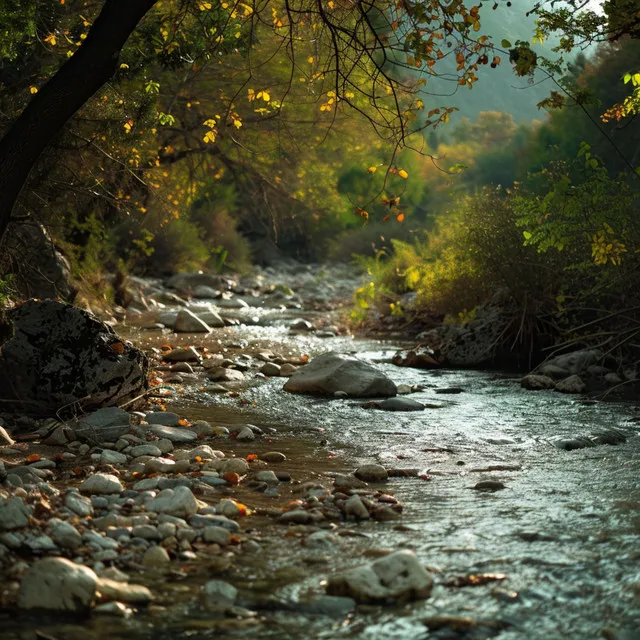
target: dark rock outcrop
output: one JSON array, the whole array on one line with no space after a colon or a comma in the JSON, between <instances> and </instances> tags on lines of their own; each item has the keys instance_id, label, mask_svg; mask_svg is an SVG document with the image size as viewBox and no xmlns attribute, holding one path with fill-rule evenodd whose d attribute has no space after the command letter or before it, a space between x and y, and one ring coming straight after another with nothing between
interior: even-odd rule
<instances>
[{"instance_id":1,"label":"dark rock outcrop","mask_svg":"<svg viewBox=\"0 0 640 640\"><path fill-rule=\"evenodd\" d=\"M136 397L147 389L148 360L142 352L122 341L111 328L89 313L71 305L50 300L40 301L31 300L6 313L0 325L0 392L0 408L4 411L19 411L25 415L52 416L63 409L69 414L120 404Z\"/></svg>"}]
</instances>

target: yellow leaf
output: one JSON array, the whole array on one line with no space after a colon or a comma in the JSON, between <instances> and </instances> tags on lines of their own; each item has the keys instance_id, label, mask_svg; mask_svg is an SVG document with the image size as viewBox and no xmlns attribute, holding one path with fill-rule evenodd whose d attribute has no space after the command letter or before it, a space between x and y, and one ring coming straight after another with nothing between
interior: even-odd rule
<instances>
[{"instance_id":1,"label":"yellow leaf","mask_svg":"<svg viewBox=\"0 0 640 640\"><path fill-rule=\"evenodd\" d=\"M329 9L333 10L335 6L335 2L334 4L333 0L329 0L328 5Z\"/></svg>"},{"instance_id":2,"label":"yellow leaf","mask_svg":"<svg viewBox=\"0 0 640 640\"><path fill-rule=\"evenodd\" d=\"M373 166L372 166L368 168L368 172L371 174L375 173L377 171L377 167Z\"/></svg>"},{"instance_id":3,"label":"yellow leaf","mask_svg":"<svg viewBox=\"0 0 640 640\"><path fill-rule=\"evenodd\" d=\"M31 86L30 89L30 93L32 94L36 94L38 92L38 88L34 86Z\"/></svg>"},{"instance_id":4,"label":"yellow leaf","mask_svg":"<svg viewBox=\"0 0 640 640\"><path fill-rule=\"evenodd\" d=\"M234 118L233 121L233 125L237 128L235 129L239 129L241 128L243 123L242 122L239 118Z\"/></svg>"},{"instance_id":5,"label":"yellow leaf","mask_svg":"<svg viewBox=\"0 0 640 640\"><path fill-rule=\"evenodd\" d=\"M199 6L200 11L210 10L212 8L212 4L209 2L204 2L204 1L200 3Z\"/></svg>"},{"instance_id":6,"label":"yellow leaf","mask_svg":"<svg viewBox=\"0 0 640 640\"><path fill-rule=\"evenodd\" d=\"M408 178L408 172L402 169L397 172L397 176L398 174L401 178L406 179Z\"/></svg>"},{"instance_id":7,"label":"yellow leaf","mask_svg":"<svg viewBox=\"0 0 640 640\"><path fill-rule=\"evenodd\" d=\"M129 69L129 65L125 63L121 63L120 65L120 69Z\"/></svg>"},{"instance_id":8,"label":"yellow leaf","mask_svg":"<svg viewBox=\"0 0 640 640\"><path fill-rule=\"evenodd\" d=\"M311 64L315 63L314 62L314 57L312 56L311 55L308 59L308 63Z\"/></svg>"},{"instance_id":9,"label":"yellow leaf","mask_svg":"<svg viewBox=\"0 0 640 640\"><path fill-rule=\"evenodd\" d=\"M214 131L210 130L204 135L203 140L206 143L214 143L216 139L216 135Z\"/></svg>"},{"instance_id":10,"label":"yellow leaf","mask_svg":"<svg viewBox=\"0 0 640 640\"><path fill-rule=\"evenodd\" d=\"M216 120L212 119L208 119L202 124L205 124L203 125L212 129L215 128L216 124L217 124Z\"/></svg>"},{"instance_id":11,"label":"yellow leaf","mask_svg":"<svg viewBox=\"0 0 640 640\"><path fill-rule=\"evenodd\" d=\"M123 127L125 131L127 134L130 133L134 125L134 121L132 120L128 120L124 123Z\"/></svg>"},{"instance_id":12,"label":"yellow leaf","mask_svg":"<svg viewBox=\"0 0 640 640\"><path fill-rule=\"evenodd\" d=\"M53 34L51 34L44 38L44 42L46 42L50 44L52 46L56 46L57 41L55 35Z\"/></svg>"}]
</instances>

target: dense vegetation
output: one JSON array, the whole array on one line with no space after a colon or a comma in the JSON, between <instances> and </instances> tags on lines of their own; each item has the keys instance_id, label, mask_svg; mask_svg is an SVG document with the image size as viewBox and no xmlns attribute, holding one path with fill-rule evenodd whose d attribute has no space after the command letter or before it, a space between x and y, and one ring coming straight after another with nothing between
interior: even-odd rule
<instances>
[{"instance_id":1,"label":"dense vegetation","mask_svg":"<svg viewBox=\"0 0 640 640\"><path fill-rule=\"evenodd\" d=\"M420 316L458 320L470 317L477 306L499 293L516 303L519 338L523 327L578 341L584 336L570 332L582 324L610 349L634 341L636 322L618 327L625 310L638 307L640 234L636 220L640 127L635 117L640 99L638 11L633 1L604 2L604 13L592 12L584 2L534 3L528 9L505 2L475 5L458 1L388 2L212 2L201 0L146 0L123 12L114 1L0 0L0 162L1 220L15 225L28 218L43 222L71 262L75 277L97 284L105 271L159 274L197 268L245 270L254 261L273 259L275 248L300 259L359 259L372 278L356 295L356 322L375 309L384 315L409 313L406 292L418 294L410 308ZM105 68L88 75L81 65L86 51L105 58Z\"/></svg>"}]
</instances>

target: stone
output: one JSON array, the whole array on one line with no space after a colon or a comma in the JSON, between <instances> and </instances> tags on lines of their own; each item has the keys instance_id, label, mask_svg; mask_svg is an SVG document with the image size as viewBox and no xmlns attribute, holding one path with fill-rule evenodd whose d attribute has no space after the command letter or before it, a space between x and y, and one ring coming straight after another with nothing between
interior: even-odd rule
<instances>
[{"instance_id":1,"label":"stone","mask_svg":"<svg viewBox=\"0 0 640 640\"><path fill-rule=\"evenodd\" d=\"M75 549L82 545L82 537L75 527L69 523L57 518L51 518L47 525L47 530L50 537L57 546L64 549Z\"/></svg>"},{"instance_id":2,"label":"stone","mask_svg":"<svg viewBox=\"0 0 640 640\"><path fill-rule=\"evenodd\" d=\"M314 331L313 324L307 320L300 318L292 321L290 325L290 330L294 332L309 332Z\"/></svg>"},{"instance_id":3,"label":"stone","mask_svg":"<svg viewBox=\"0 0 640 640\"><path fill-rule=\"evenodd\" d=\"M100 464L113 464L117 465L126 463L128 459L126 455L112 450L105 449L101 452L100 457Z\"/></svg>"},{"instance_id":4,"label":"stone","mask_svg":"<svg viewBox=\"0 0 640 640\"><path fill-rule=\"evenodd\" d=\"M279 522L283 524L304 524L308 523L312 521L312 515L307 511L300 509L297 509L283 513L279 518Z\"/></svg>"},{"instance_id":5,"label":"stone","mask_svg":"<svg viewBox=\"0 0 640 640\"><path fill-rule=\"evenodd\" d=\"M285 462L287 458L285 454L280 452L274 451L270 451L259 455L260 460L270 463L280 463Z\"/></svg>"},{"instance_id":6,"label":"stone","mask_svg":"<svg viewBox=\"0 0 640 640\"><path fill-rule=\"evenodd\" d=\"M602 360L603 356L602 351L595 349L585 349L554 357L546 362L545 365L552 365L568 371L568 375L577 375L586 371L591 366Z\"/></svg>"},{"instance_id":7,"label":"stone","mask_svg":"<svg viewBox=\"0 0 640 640\"><path fill-rule=\"evenodd\" d=\"M438 360L432 348L422 346L414 349L403 351L399 351L392 357L392 363L397 366L426 369L440 368L441 364Z\"/></svg>"},{"instance_id":8,"label":"stone","mask_svg":"<svg viewBox=\"0 0 640 640\"><path fill-rule=\"evenodd\" d=\"M145 415L145 419L149 424L156 425L161 425L171 427L176 427L179 425L180 417L178 414L171 412L156 411L158 412L150 412Z\"/></svg>"},{"instance_id":9,"label":"stone","mask_svg":"<svg viewBox=\"0 0 640 640\"><path fill-rule=\"evenodd\" d=\"M378 407L383 410L392 411L421 411L425 409L425 405L409 398L401 397L395 397L386 399L378 404Z\"/></svg>"},{"instance_id":10,"label":"stone","mask_svg":"<svg viewBox=\"0 0 640 640\"><path fill-rule=\"evenodd\" d=\"M540 366L538 370L539 374L545 376L556 379L560 379L568 377L571 374L568 370L553 364L545 364Z\"/></svg>"},{"instance_id":11,"label":"stone","mask_svg":"<svg viewBox=\"0 0 640 640\"><path fill-rule=\"evenodd\" d=\"M235 440L242 442L249 442L255 440L255 434L252 429L251 430L248 426L244 426L238 433Z\"/></svg>"},{"instance_id":12,"label":"stone","mask_svg":"<svg viewBox=\"0 0 640 640\"><path fill-rule=\"evenodd\" d=\"M165 425L151 424L147 429L160 438L165 438L169 440L173 443L187 443L196 441L198 437L197 433L187 428L163 426Z\"/></svg>"},{"instance_id":13,"label":"stone","mask_svg":"<svg viewBox=\"0 0 640 640\"><path fill-rule=\"evenodd\" d=\"M97 590L102 601L118 601L130 604L146 604L152 601L153 597L151 592L146 586L135 584L129 584L128 582L121 580L110 579L106 577L99 577L97 585Z\"/></svg>"},{"instance_id":14,"label":"stone","mask_svg":"<svg viewBox=\"0 0 640 640\"><path fill-rule=\"evenodd\" d=\"M258 472L255 476L255 480L259 482L265 482L268 484L277 484L279 481L276 475L273 471L269 470L263 470Z\"/></svg>"},{"instance_id":15,"label":"stone","mask_svg":"<svg viewBox=\"0 0 640 640\"><path fill-rule=\"evenodd\" d=\"M81 495L74 488L65 494L64 501L65 506L73 512L81 517L86 517L93 516L94 510L90 499Z\"/></svg>"},{"instance_id":16,"label":"stone","mask_svg":"<svg viewBox=\"0 0 640 640\"><path fill-rule=\"evenodd\" d=\"M245 380L245 376L240 370L220 367L208 370L207 374L207 378L214 381L231 382L236 382Z\"/></svg>"},{"instance_id":17,"label":"stone","mask_svg":"<svg viewBox=\"0 0 640 640\"><path fill-rule=\"evenodd\" d=\"M576 394L583 393L587 389L587 385L579 376L574 374L558 382L555 386L556 391L569 394Z\"/></svg>"},{"instance_id":18,"label":"stone","mask_svg":"<svg viewBox=\"0 0 640 640\"><path fill-rule=\"evenodd\" d=\"M237 596L237 589L230 584L220 580L212 580L205 583L202 589L202 595L205 606L214 608L231 606L235 603Z\"/></svg>"},{"instance_id":19,"label":"stone","mask_svg":"<svg viewBox=\"0 0 640 640\"><path fill-rule=\"evenodd\" d=\"M186 347L184 348L176 348L162 355L163 360L166 362L200 362L202 359L200 355L194 347Z\"/></svg>"},{"instance_id":20,"label":"stone","mask_svg":"<svg viewBox=\"0 0 640 640\"><path fill-rule=\"evenodd\" d=\"M555 388L556 383L552 378L545 375L533 374L528 374L521 379L521 387L530 390L542 390Z\"/></svg>"},{"instance_id":21,"label":"stone","mask_svg":"<svg viewBox=\"0 0 640 640\"><path fill-rule=\"evenodd\" d=\"M369 513L366 507L358 495L353 495L345 502L344 507L344 512L347 516L351 515L358 519L369 519Z\"/></svg>"},{"instance_id":22,"label":"stone","mask_svg":"<svg viewBox=\"0 0 640 640\"><path fill-rule=\"evenodd\" d=\"M203 538L206 543L215 543L225 547L229 543L231 533L226 528L213 525L209 526L205 526L203 530Z\"/></svg>"},{"instance_id":23,"label":"stone","mask_svg":"<svg viewBox=\"0 0 640 640\"><path fill-rule=\"evenodd\" d=\"M380 604L388 602L397 602L410 601L428 598L432 590L433 580L430 575L418 561L414 553L408 550L400 550L381 558L366 566L358 567L330 577L327 586L327 594L337 596L350 597L360 604Z\"/></svg>"},{"instance_id":24,"label":"stone","mask_svg":"<svg viewBox=\"0 0 640 640\"><path fill-rule=\"evenodd\" d=\"M279 377L289 377L293 375L299 368L290 363L284 363L280 368Z\"/></svg>"},{"instance_id":25,"label":"stone","mask_svg":"<svg viewBox=\"0 0 640 640\"><path fill-rule=\"evenodd\" d=\"M145 456L159 457L163 453L160 448L152 444L144 444L133 447L129 450L129 454L134 457Z\"/></svg>"},{"instance_id":26,"label":"stone","mask_svg":"<svg viewBox=\"0 0 640 640\"><path fill-rule=\"evenodd\" d=\"M193 288L193 297L201 299L214 299L220 295L220 291L210 286L206 285L199 285Z\"/></svg>"},{"instance_id":27,"label":"stone","mask_svg":"<svg viewBox=\"0 0 640 640\"><path fill-rule=\"evenodd\" d=\"M267 376L280 376L281 367L276 364L271 362L267 362L260 368L260 372Z\"/></svg>"},{"instance_id":28,"label":"stone","mask_svg":"<svg viewBox=\"0 0 640 640\"><path fill-rule=\"evenodd\" d=\"M609 385L617 385L622 383L623 381L622 379L617 373L613 372L609 372L604 375L604 381Z\"/></svg>"},{"instance_id":29,"label":"stone","mask_svg":"<svg viewBox=\"0 0 640 640\"><path fill-rule=\"evenodd\" d=\"M148 511L154 511L160 513L164 513L179 517L183 517L195 514L198 510L198 502L190 489L185 486L179 486L174 489L164 489L153 499L146 505Z\"/></svg>"},{"instance_id":30,"label":"stone","mask_svg":"<svg viewBox=\"0 0 640 640\"><path fill-rule=\"evenodd\" d=\"M486 480L478 482L474 485L473 489L480 491L496 491L501 490L507 488L501 481L493 480Z\"/></svg>"},{"instance_id":31,"label":"stone","mask_svg":"<svg viewBox=\"0 0 640 640\"><path fill-rule=\"evenodd\" d=\"M326 395L332 395L337 391L343 391L353 397L387 397L396 395L396 385L382 372L373 365L369 363L354 357L330 352L314 358L310 363L294 372L284 386L285 391L296 393L306 393Z\"/></svg>"},{"instance_id":32,"label":"stone","mask_svg":"<svg viewBox=\"0 0 640 640\"><path fill-rule=\"evenodd\" d=\"M209 422L203 420L194 421L189 428L194 431L197 435L206 437L215 435L215 431ZM228 390L223 388L225 392Z\"/></svg>"},{"instance_id":33,"label":"stone","mask_svg":"<svg viewBox=\"0 0 640 640\"><path fill-rule=\"evenodd\" d=\"M355 477L366 482L381 482L388 479L388 474L386 468L377 464L368 464L358 467L354 473Z\"/></svg>"},{"instance_id":34,"label":"stone","mask_svg":"<svg viewBox=\"0 0 640 640\"><path fill-rule=\"evenodd\" d=\"M220 316L218 313L211 308L206 311L197 313L198 318L202 321L208 326L212 328L221 328L225 326L224 320Z\"/></svg>"},{"instance_id":35,"label":"stone","mask_svg":"<svg viewBox=\"0 0 640 640\"><path fill-rule=\"evenodd\" d=\"M147 390L148 359L142 352L121 340L111 328L86 311L71 305L51 300L30 300L20 306L6 312L2 335L9 336L0 347L0 385L3 395L3 410L19 411L23 414L55 417L60 410L80 407L85 411L118 404L137 398Z\"/></svg>"},{"instance_id":36,"label":"stone","mask_svg":"<svg viewBox=\"0 0 640 640\"><path fill-rule=\"evenodd\" d=\"M0 498L0 531L10 531L28 526L29 518L33 511L32 507L26 505L21 497L13 497L4 499Z\"/></svg>"},{"instance_id":37,"label":"stone","mask_svg":"<svg viewBox=\"0 0 640 640\"><path fill-rule=\"evenodd\" d=\"M80 613L88 611L95 597L98 579L95 573L89 568L58 557L53 557L40 560L34 563L22 580L18 596L18 607L26 610L37 609L53 611Z\"/></svg>"},{"instance_id":38,"label":"stone","mask_svg":"<svg viewBox=\"0 0 640 640\"><path fill-rule=\"evenodd\" d=\"M142 565L148 568L161 568L170 563L170 558L167 551L161 546L156 545L149 548L144 554L142 560Z\"/></svg>"},{"instance_id":39,"label":"stone","mask_svg":"<svg viewBox=\"0 0 640 640\"><path fill-rule=\"evenodd\" d=\"M111 474L102 473L98 473L88 477L80 484L79 489L81 493L92 495L113 494L122 492L124 488L119 479L115 476Z\"/></svg>"},{"instance_id":40,"label":"stone","mask_svg":"<svg viewBox=\"0 0 640 640\"><path fill-rule=\"evenodd\" d=\"M243 475L247 473L249 469L248 463L244 459L240 458L229 458L223 460L220 464L219 472L223 474L226 473L236 473L239 475Z\"/></svg>"},{"instance_id":41,"label":"stone","mask_svg":"<svg viewBox=\"0 0 640 640\"><path fill-rule=\"evenodd\" d=\"M126 619L131 617L135 611L131 608L126 606L124 603L116 601L113 601L100 604L94 607L92 613L96 615L109 615Z\"/></svg>"},{"instance_id":42,"label":"stone","mask_svg":"<svg viewBox=\"0 0 640 640\"><path fill-rule=\"evenodd\" d=\"M174 332L179 333L211 333L212 329L208 324L201 319L193 312L188 309L181 309L176 318L173 328Z\"/></svg>"}]
</instances>

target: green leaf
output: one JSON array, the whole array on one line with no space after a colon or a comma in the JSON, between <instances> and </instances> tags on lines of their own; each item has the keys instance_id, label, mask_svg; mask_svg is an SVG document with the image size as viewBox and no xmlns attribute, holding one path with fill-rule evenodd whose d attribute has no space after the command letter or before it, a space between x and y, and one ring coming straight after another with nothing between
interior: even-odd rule
<instances>
[{"instance_id":1,"label":"green leaf","mask_svg":"<svg viewBox=\"0 0 640 640\"><path fill-rule=\"evenodd\" d=\"M512 47L511 41L504 39L501 41L501 46L508 49Z\"/></svg>"},{"instance_id":2,"label":"green leaf","mask_svg":"<svg viewBox=\"0 0 640 640\"><path fill-rule=\"evenodd\" d=\"M630 82L631 80L631 75L630 73L626 73L623 78L624 83L626 84Z\"/></svg>"},{"instance_id":3,"label":"green leaf","mask_svg":"<svg viewBox=\"0 0 640 640\"><path fill-rule=\"evenodd\" d=\"M532 233L528 231L523 231L523 236L525 239L526 240L530 240L532 237Z\"/></svg>"}]
</instances>

